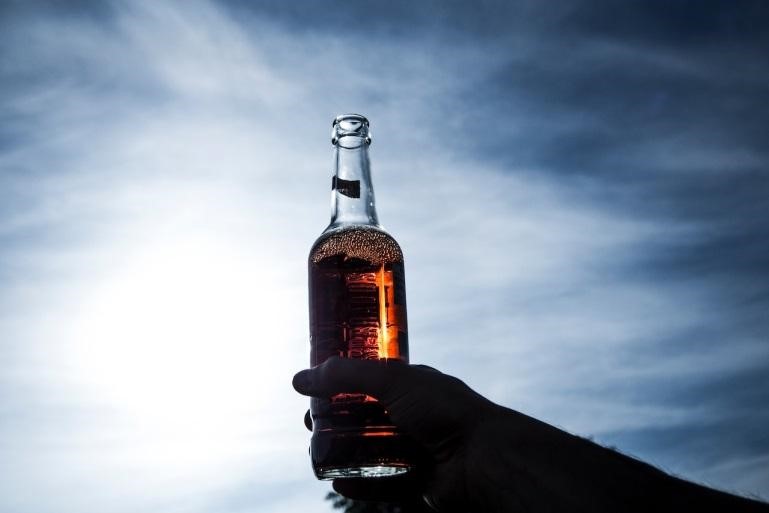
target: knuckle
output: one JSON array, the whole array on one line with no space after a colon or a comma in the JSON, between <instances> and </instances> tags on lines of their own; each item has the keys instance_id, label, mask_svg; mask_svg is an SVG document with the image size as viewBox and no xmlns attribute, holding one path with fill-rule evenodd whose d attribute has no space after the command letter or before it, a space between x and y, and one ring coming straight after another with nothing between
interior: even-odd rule
<instances>
[{"instance_id":1,"label":"knuckle","mask_svg":"<svg viewBox=\"0 0 769 513\"><path fill-rule=\"evenodd\" d=\"M329 378L340 371L343 364L342 359L338 356L332 356L323 364L321 372L323 373L324 378Z\"/></svg>"}]
</instances>

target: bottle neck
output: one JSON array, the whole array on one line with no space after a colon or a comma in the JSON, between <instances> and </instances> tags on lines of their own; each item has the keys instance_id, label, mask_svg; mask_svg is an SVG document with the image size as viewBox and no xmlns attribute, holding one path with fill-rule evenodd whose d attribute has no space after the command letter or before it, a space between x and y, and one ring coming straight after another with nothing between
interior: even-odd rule
<instances>
[{"instance_id":1,"label":"bottle neck","mask_svg":"<svg viewBox=\"0 0 769 513\"><path fill-rule=\"evenodd\" d=\"M362 138L348 136L334 146L334 175L332 179L331 220L328 229L349 225L367 225L379 227L378 217L376 212L374 194L370 173L370 167L368 151L368 142Z\"/></svg>"}]
</instances>

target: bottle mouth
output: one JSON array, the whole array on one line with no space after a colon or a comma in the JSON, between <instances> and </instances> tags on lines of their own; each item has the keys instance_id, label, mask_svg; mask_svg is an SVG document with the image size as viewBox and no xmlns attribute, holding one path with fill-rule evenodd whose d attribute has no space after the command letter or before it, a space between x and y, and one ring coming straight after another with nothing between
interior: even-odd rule
<instances>
[{"instance_id":1,"label":"bottle mouth","mask_svg":"<svg viewBox=\"0 0 769 513\"><path fill-rule=\"evenodd\" d=\"M369 122L367 118L358 114L345 114L337 116L333 121L332 126L332 144L350 149L359 147L364 143L370 146L371 140L369 129Z\"/></svg>"}]
</instances>

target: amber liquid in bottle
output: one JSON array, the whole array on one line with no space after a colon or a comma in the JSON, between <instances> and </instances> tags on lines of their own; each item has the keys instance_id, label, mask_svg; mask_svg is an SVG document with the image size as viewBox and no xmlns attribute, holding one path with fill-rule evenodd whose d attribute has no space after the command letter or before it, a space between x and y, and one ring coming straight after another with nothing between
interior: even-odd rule
<instances>
[{"instance_id":1,"label":"amber liquid in bottle","mask_svg":"<svg viewBox=\"0 0 769 513\"><path fill-rule=\"evenodd\" d=\"M408 361L408 344L403 254L397 242L378 225L368 167L368 121L360 115L339 116L334 123L337 166L332 184L332 223L314 243L308 259L311 354L311 366L319 365L330 357ZM413 467L414 444L393 425L382 405L374 398L352 390L328 399L313 398L310 403L313 428L310 450L313 469L319 479L354 477L377 477L401 474Z\"/></svg>"},{"instance_id":2,"label":"amber liquid in bottle","mask_svg":"<svg viewBox=\"0 0 769 513\"><path fill-rule=\"evenodd\" d=\"M311 337L311 364L317 365L334 355L351 358L408 360L408 346L403 259L400 247L389 234L374 228L362 226L342 228L323 235L314 245L309 258L310 315ZM311 405L314 433L311 445L312 463L318 477L326 478L397 474L409 469L410 445L392 424L382 406L374 398L361 394L341 394L328 400L313 399Z\"/></svg>"}]
</instances>

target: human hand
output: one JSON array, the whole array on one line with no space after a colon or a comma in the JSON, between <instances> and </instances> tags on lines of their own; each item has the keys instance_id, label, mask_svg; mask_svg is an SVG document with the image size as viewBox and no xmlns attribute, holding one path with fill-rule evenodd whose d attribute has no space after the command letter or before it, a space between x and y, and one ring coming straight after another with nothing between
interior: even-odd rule
<instances>
[{"instance_id":1,"label":"human hand","mask_svg":"<svg viewBox=\"0 0 769 513\"><path fill-rule=\"evenodd\" d=\"M458 379L426 366L405 364L399 361L384 361L348 359L333 357L317 367L299 372L294 377L293 384L296 390L304 395L325 398L341 393L364 393L377 398L388 412L393 423L425 449L426 460L416 474L400 477L372 479L336 479L333 484L335 490L349 498L367 500L409 500L415 495L424 497L426 502L439 511L463 510L471 501L468 492L468 458L472 458L479 426L509 411L491 402L475 392ZM309 411L304 423L311 429Z\"/></svg>"},{"instance_id":2,"label":"human hand","mask_svg":"<svg viewBox=\"0 0 769 513\"><path fill-rule=\"evenodd\" d=\"M769 505L714 490L670 476L647 464L573 435L515 411L496 405L473 391L461 381L429 367L393 361L356 360L333 357L317 367L295 374L293 384L299 393L325 399L340 393L365 393L378 399L388 412L393 423L420 444L427 456L427 461L417 468L417 472L391 478L334 480L334 488L341 494L354 499L389 501L414 505L413 498L421 496L434 509L441 512L468 511L500 512L523 511L538 513L557 511L640 512L661 510L682 511L724 511L769 513ZM310 418L306 417L306 424L311 428Z\"/></svg>"}]
</instances>

